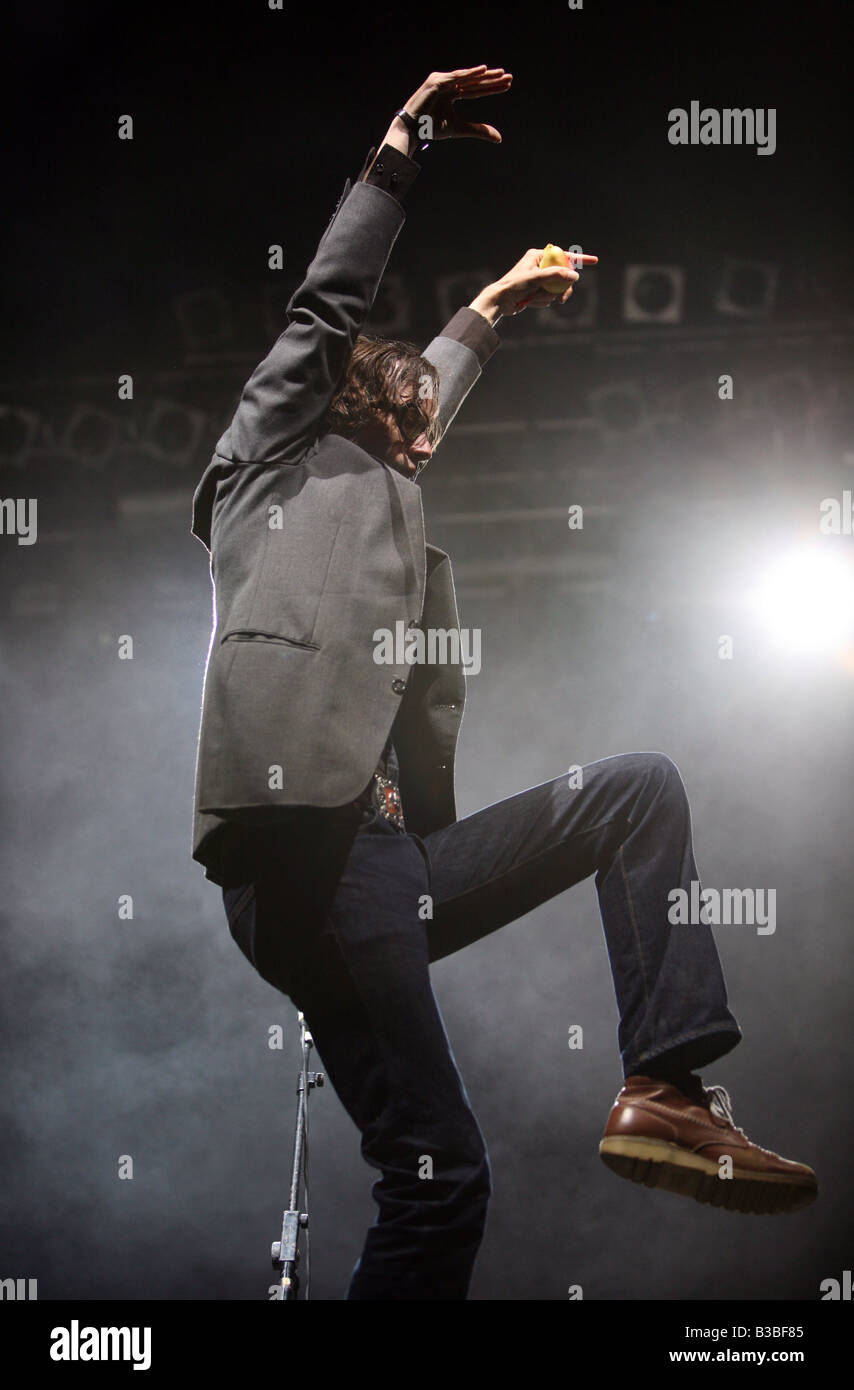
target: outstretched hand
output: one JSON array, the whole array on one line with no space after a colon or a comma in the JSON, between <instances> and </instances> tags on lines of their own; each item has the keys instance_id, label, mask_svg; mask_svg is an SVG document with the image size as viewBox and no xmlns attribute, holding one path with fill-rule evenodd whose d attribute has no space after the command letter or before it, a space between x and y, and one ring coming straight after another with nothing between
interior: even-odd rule
<instances>
[{"instance_id":1,"label":"outstretched hand","mask_svg":"<svg viewBox=\"0 0 854 1390\"><path fill-rule=\"evenodd\" d=\"M502 136L493 125L465 120L456 108L456 102L502 93L508 90L513 77L502 68L488 69L485 64L472 68L455 70L451 72L433 72L409 99L403 108L420 121L426 117L432 125L425 125L425 138L433 141L458 138L475 138L501 144Z\"/></svg>"},{"instance_id":2,"label":"outstretched hand","mask_svg":"<svg viewBox=\"0 0 854 1390\"><path fill-rule=\"evenodd\" d=\"M493 300L502 316L515 314L527 306L538 307L550 305L556 302L565 303L572 293L574 284L580 277L580 268L598 263L598 256L580 253L572 255L572 267L550 266L544 269L538 266L544 251L540 248L532 248L527 251L514 267L490 288ZM547 289L546 284L565 281L565 288L561 290Z\"/></svg>"}]
</instances>

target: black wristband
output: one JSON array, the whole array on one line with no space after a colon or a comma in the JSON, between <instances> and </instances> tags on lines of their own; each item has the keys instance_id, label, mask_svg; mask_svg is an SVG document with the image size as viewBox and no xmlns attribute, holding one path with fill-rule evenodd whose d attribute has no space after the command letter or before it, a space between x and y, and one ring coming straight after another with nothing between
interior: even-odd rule
<instances>
[{"instance_id":1,"label":"black wristband","mask_svg":"<svg viewBox=\"0 0 854 1390\"><path fill-rule=\"evenodd\" d=\"M419 122L417 118L409 113L405 108L401 108L395 112L395 115L403 121L412 136L419 139ZM421 150L426 149L429 142L425 140L421 146Z\"/></svg>"}]
</instances>

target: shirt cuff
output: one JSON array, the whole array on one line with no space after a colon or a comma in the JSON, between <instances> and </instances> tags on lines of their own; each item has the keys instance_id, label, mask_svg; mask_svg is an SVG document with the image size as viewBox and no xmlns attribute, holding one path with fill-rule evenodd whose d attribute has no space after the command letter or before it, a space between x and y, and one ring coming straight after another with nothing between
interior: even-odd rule
<instances>
[{"instance_id":1,"label":"shirt cuff","mask_svg":"<svg viewBox=\"0 0 854 1390\"><path fill-rule=\"evenodd\" d=\"M500 345L501 339L495 330L481 314L467 306L460 308L441 332L439 336L450 338L460 342L475 353L481 369Z\"/></svg>"},{"instance_id":2,"label":"shirt cuff","mask_svg":"<svg viewBox=\"0 0 854 1390\"><path fill-rule=\"evenodd\" d=\"M365 174L376 152L376 146L371 149L358 176L357 182L364 181L379 187L401 201L420 171L421 166L389 144L384 144L366 179Z\"/></svg>"}]
</instances>

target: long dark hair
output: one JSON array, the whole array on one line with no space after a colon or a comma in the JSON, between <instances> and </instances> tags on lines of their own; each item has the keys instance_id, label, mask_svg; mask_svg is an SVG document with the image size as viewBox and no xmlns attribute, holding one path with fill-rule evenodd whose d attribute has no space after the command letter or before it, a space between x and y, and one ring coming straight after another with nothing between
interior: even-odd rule
<instances>
[{"instance_id":1,"label":"long dark hair","mask_svg":"<svg viewBox=\"0 0 854 1390\"><path fill-rule=\"evenodd\" d=\"M424 431L430 444L435 444L439 434L438 406L439 392L439 374L435 366L422 356L416 344L408 341L359 335L352 350L341 384L326 413L326 426L328 431L350 438L379 415L397 412L408 399L423 412L425 424Z\"/></svg>"}]
</instances>

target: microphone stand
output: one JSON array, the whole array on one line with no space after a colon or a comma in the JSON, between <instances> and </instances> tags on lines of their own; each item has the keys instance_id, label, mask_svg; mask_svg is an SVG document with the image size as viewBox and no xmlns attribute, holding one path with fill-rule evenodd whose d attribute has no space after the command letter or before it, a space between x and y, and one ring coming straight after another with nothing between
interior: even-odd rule
<instances>
[{"instance_id":1,"label":"microphone stand","mask_svg":"<svg viewBox=\"0 0 854 1390\"><path fill-rule=\"evenodd\" d=\"M273 1268L281 1273L278 1284L270 1287L275 1290L271 1301L297 1300L299 1292L299 1278L297 1271L299 1260L298 1244L300 1231L307 1228L309 1221L308 1212L299 1212L300 1175L307 1132L307 1106L308 1094L313 1087L322 1087L325 1083L324 1073L308 1071L307 1067L309 1052L313 1045L313 1037L306 1027L303 1013L298 1011L302 1065L297 1082L298 1104L294 1140L289 1207L284 1213L280 1239L272 1243L271 1254Z\"/></svg>"}]
</instances>

